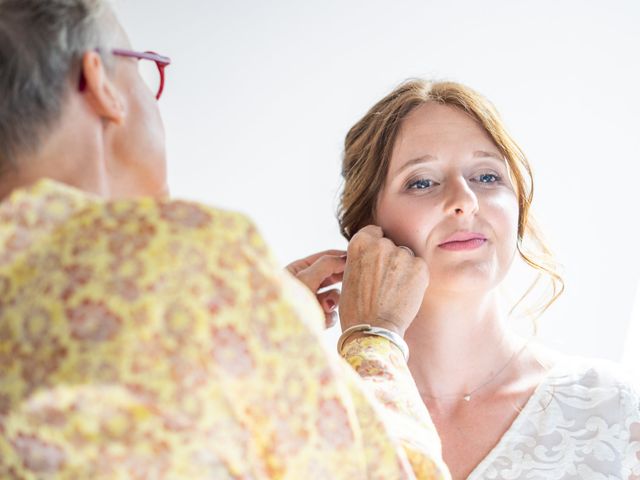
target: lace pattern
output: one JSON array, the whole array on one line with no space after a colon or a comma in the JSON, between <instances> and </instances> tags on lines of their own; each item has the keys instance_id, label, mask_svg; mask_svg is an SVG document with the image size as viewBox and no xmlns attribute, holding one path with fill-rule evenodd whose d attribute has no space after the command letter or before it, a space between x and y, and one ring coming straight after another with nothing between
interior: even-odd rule
<instances>
[{"instance_id":1,"label":"lace pattern","mask_svg":"<svg viewBox=\"0 0 640 480\"><path fill-rule=\"evenodd\" d=\"M640 401L638 393L614 364L609 362L580 359L571 359L559 362L538 387L510 428L491 452L471 474L469 480L483 479L502 480L526 479L531 480L606 480L620 479L629 480L640 480Z\"/></svg>"}]
</instances>

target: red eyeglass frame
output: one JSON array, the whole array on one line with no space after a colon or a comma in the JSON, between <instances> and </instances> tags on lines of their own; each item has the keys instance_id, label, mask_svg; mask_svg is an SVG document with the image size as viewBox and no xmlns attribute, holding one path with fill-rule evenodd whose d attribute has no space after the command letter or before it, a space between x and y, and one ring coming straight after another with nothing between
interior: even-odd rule
<instances>
[{"instance_id":1,"label":"red eyeglass frame","mask_svg":"<svg viewBox=\"0 0 640 480\"><path fill-rule=\"evenodd\" d=\"M160 76L160 85L155 97L158 101L163 91L165 82L165 75L164 71L167 66L171 64L171 60L169 57L161 55L151 51L140 52L126 49L112 49L111 52L113 55L132 58L154 61L158 69ZM86 80L83 73L81 73L79 88L80 91L84 91L86 87Z\"/></svg>"}]
</instances>

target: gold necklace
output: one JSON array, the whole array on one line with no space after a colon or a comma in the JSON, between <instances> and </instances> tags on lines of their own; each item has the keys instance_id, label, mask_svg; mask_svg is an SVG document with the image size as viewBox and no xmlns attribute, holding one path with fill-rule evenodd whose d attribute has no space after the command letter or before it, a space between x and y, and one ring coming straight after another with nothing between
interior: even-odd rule
<instances>
[{"instance_id":1,"label":"gold necklace","mask_svg":"<svg viewBox=\"0 0 640 480\"><path fill-rule=\"evenodd\" d=\"M514 353L504 365L493 375L486 381L477 387L463 395L462 398L465 402L470 402L473 396L476 393L494 381L501 373L505 371L510 364L517 358L518 358L527 347L530 340L528 340L522 347L521 349ZM438 400L449 398L460 398L460 394L456 394L435 396L420 392L420 396Z\"/></svg>"}]
</instances>

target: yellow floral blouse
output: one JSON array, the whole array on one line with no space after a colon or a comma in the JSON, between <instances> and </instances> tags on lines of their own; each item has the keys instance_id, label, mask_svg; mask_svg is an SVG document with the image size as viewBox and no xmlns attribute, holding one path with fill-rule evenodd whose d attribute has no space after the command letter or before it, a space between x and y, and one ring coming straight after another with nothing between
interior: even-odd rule
<instances>
[{"instance_id":1,"label":"yellow floral blouse","mask_svg":"<svg viewBox=\"0 0 640 480\"><path fill-rule=\"evenodd\" d=\"M0 479L359 479L448 478L435 430L399 352L384 339L369 337L352 341L345 352L346 362L322 345L322 316L311 294L277 267L252 224L243 216L182 201L106 201L47 179L16 191L0 203Z\"/></svg>"}]
</instances>

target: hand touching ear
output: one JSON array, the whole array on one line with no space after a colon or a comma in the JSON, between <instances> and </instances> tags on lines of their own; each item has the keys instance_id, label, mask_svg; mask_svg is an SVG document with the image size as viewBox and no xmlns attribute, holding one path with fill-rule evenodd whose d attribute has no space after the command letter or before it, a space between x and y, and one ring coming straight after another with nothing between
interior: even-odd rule
<instances>
[{"instance_id":1,"label":"hand touching ear","mask_svg":"<svg viewBox=\"0 0 640 480\"><path fill-rule=\"evenodd\" d=\"M429 282L429 274L426 262L422 258L416 257L409 248L395 245L390 239L384 237L382 229L374 224L363 228L353 236L348 246L347 261L343 277L342 292L339 305L341 325L343 330L357 324L368 324L389 329L403 336L406 330L415 318L422 303L425 292Z\"/></svg>"}]
</instances>

